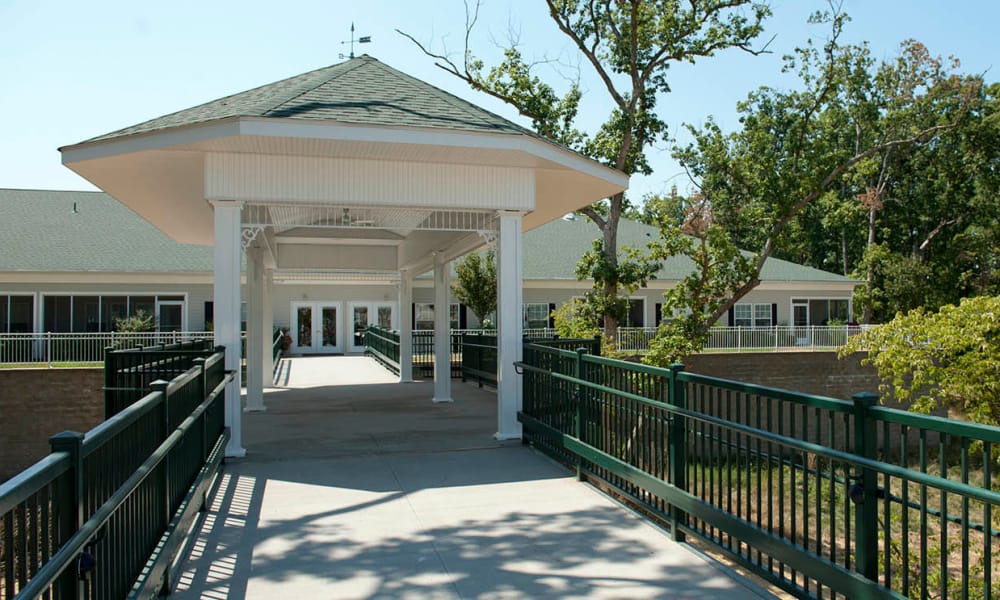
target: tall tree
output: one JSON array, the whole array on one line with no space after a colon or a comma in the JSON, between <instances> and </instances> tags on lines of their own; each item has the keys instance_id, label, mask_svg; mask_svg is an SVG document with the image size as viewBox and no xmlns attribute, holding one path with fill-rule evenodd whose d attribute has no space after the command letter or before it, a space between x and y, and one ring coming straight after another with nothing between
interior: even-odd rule
<instances>
[{"instance_id":1,"label":"tall tree","mask_svg":"<svg viewBox=\"0 0 1000 600\"><path fill-rule=\"evenodd\" d=\"M666 78L670 65L709 57L721 50L734 48L753 53L752 42L762 33L762 23L771 13L765 3L746 0L546 0L551 18L562 34L566 35L603 84L612 106L609 116L595 132L583 133L575 125L581 94L576 83L562 97L536 74L513 42L504 52L503 62L487 70L483 62L475 57L468 46L469 35L478 17L478 3L471 9L467 6L466 46L463 61L455 62L448 56L434 53L407 34L437 65L470 85L515 107L524 116L529 118L538 133L630 175L636 173L651 174L645 153L651 144L667 138L667 124L655 113L658 96L672 91ZM617 236L619 221L628 203L623 192L603 202L581 210L601 231L600 245L583 260L583 274L595 282L595 297L600 297L600 309L604 316L606 337L614 344L618 323L627 310L627 299L619 297L621 289L639 283L652 266L641 262L633 264L619 252Z\"/></svg>"},{"instance_id":2,"label":"tall tree","mask_svg":"<svg viewBox=\"0 0 1000 600\"><path fill-rule=\"evenodd\" d=\"M705 202L706 215L696 214L702 224L694 230L704 244L684 243L683 236L692 232L664 222L660 242L654 245L655 255L690 254L698 268L678 286L687 293L665 295L664 311L680 315L664 328L649 360L661 362L679 359L676 350L704 338L712 325L760 283L760 273L768 258L794 241L803 212L841 189L854 178L880 185L884 164L896 154L923 148L932 153L949 131L955 129L981 87L979 78L961 76L943 68L913 41L903 43L903 59L879 64L872 58L867 45L842 45L838 40L848 17L835 10L813 15L811 22L829 24L832 34L820 47L811 43L787 58L785 70L798 72L801 89L785 91L765 87L753 92L738 107L742 129L727 134L710 118L702 128L690 127L695 142L674 152L693 177Z\"/></svg>"},{"instance_id":3,"label":"tall tree","mask_svg":"<svg viewBox=\"0 0 1000 600\"><path fill-rule=\"evenodd\" d=\"M481 323L497 309L497 275L494 249L490 249L483 253L471 253L455 263L456 280L452 282L451 288L456 298L473 312Z\"/></svg>"}]
</instances>

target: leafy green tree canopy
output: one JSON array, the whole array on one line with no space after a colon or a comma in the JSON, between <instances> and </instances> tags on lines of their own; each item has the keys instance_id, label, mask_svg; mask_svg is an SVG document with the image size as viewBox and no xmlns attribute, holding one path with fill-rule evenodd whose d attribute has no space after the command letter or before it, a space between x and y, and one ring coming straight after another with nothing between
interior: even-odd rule
<instances>
[{"instance_id":1,"label":"leafy green tree canopy","mask_svg":"<svg viewBox=\"0 0 1000 600\"><path fill-rule=\"evenodd\" d=\"M860 351L869 353L862 363L874 365L883 382L880 389L883 396L902 403L912 402L912 410L928 413L939 407L957 408L975 422L1000 426L1000 296L983 296L963 299L958 305L946 305L936 312L929 312L921 308L897 316L890 322L868 330L852 338L839 352L841 358Z\"/></svg>"},{"instance_id":2,"label":"leafy green tree canopy","mask_svg":"<svg viewBox=\"0 0 1000 600\"><path fill-rule=\"evenodd\" d=\"M455 263L456 278L451 285L452 292L459 301L467 306L477 317L482 322L497 309L497 278L495 253L492 248L483 253L470 253Z\"/></svg>"}]
</instances>

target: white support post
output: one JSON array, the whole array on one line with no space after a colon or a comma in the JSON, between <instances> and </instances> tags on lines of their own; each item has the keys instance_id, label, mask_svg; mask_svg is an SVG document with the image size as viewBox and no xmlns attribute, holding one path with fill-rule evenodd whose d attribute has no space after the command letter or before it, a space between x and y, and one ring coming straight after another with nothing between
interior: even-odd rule
<instances>
[{"instance_id":1,"label":"white support post","mask_svg":"<svg viewBox=\"0 0 1000 600\"><path fill-rule=\"evenodd\" d=\"M273 269L265 269L263 277L262 317L263 325L263 356L262 365L264 389L273 387L273 374L274 370L273 351L274 316L272 299L273 287Z\"/></svg>"},{"instance_id":2,"label":"white support post","mask_svg":"<svg viewBox=\"0 0 1000 600\"><path fill-rule=\"evenodd\" d=\"M522 408L522 387L521 378L516 372L514 363L521 360L523 352L522 275L522 214L514 212L500 212L499 217L499 230L497 255L498 283L498 428L495 438L499 440L518 439L522 433L521 425L517 420L517 414Z\"/></svg>"},{"instance_id":3,"label":"white support post","mask_svg":"<svg viewBox=\"0 0 1000 600\"><path fill-rule=\"evenodd\" d=\"M399 357L400 383L413 383L412 370L412 286L412 272L405 270L400 272L399 294L398 303L399 307L398 312L400 353Z\"/></svg>"},{"instance_id":4,"label":"white support post","mask_svg":"<svg viewBox=\"0 0 1000 600\"><path fill-rule=\"evenodd\" d=\"M251 247L246 250L248 310L247 321L247 353L246 412L265 411L263 392L265 379L264 360L265 337L263 328L264 280L264 271L262 262L261 249Z\"/></svg>"},{"instance_id":5,"label":"white support post","mask_svg":"<svg viewBox=\"0 0 1000 600\"><path fill-rule=\"evenodd\" d=\"M449 262L442 256L435 256L434 267L434 390L433 403L452 402L451 391L451 352L449 294Z\"/></svg>"},{"instance_id":6,"label":"white support post","mask_svg":"<svg viewBox=\"0 0 1000 600\"><path fill-rule=\"evenodd\" d=\"M214 201L213 205L214 213L214 313L213 318L215 343L226 348L225 368L234 374L234 379L226 388L225 399L225 425L230 431L230 439L225 451L226 457L243 457L246 452L242 445L242 424L240 367L241 361L240 301L241 297L241 227L240 222L241 206L239 202L225 201Z\"/></svg>"}]
</instances>

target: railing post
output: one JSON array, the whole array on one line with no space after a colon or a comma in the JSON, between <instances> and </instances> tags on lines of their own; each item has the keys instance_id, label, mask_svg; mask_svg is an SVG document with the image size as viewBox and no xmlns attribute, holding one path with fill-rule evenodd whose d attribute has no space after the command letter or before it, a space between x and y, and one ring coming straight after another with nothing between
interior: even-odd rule
<instances>
[{"instance_id":1,"label":"railing post","mask_svg":"<svg viewBox=\"0 0 1000 600\"><path fill-rule=\"evenodd\" d=\"M46 332L46 356L49 369L52 367L51 337L51 332Z\"/></svg>"},{"instance_id":2,"label":"railing post","mask_svg":"<svg viewBox=\"0 0 1000 600\"><path fill-rule=\"evenodd\" d=\"M84 434L72 431L65 431L50 438L50 446L53 452L65 452L69 454L70 466L66 486L59 488L55 510L57 517L58 539L53 541L55 547L59 547L78 531L84 521L84 479L82 449ZM64 599L80 598L80 574L76 568L63 571L53 588L58 590L57 597Z\"/></svg>"},{"instance_id":3,"label":"railing post","mask_svg":"<svg viewBox=\"0 0 1000 600\"><path fill-rule=\"evenodd\" d=\"M200 403L206 399L208 394L207 377L205 369L205 358L199 357L192 360L193 365L199 369L199 378L201 390L200 395ZM207 410L200 416L201 422L200 430L201 440L201 455L203 463L208 458L207 412Z\"/></svg>"},{"instance_id":4,"label":"railing post","mask_svg":"<svg viewBox=\"0 0 1000 600\"><path fill-rule=\"evenodd\" d=\"M687 491L687 423L684 417L671 413L669 422L668 443L668 452L670 472L670 483L682 491ZM670 375L668 381L668 404L675 407L684 409L687 405L685 384L677 379L678 374L684 370L684 364L674 363L669 366ZM685 534L680 529L680 525L687 525L687 514L671 503L670 510L670 517L672 536L675 541L681 542L685 541Z\"/></svg>"},{"instance_id":5,"label":"railing post","mask_svg":"<svg viewBox=\"0 0 1000 600\"><path fill-rule=\"evenodd\" d=\"M877 473L873 469L863 468L855 476L855 482L851 490L850 496L855 505L855 529L856 551L855 570L871 581L877 581L878 575ZM865 392L853 395L854 441L854 452L861 457L873 460L877 458L877 444L876 423L869 413L869 409L878 403L878 395Z\"/></svg>"},{"instance_id":6,"label":"railing post","mask_svg":"<svg viewBox=\"0 0 1000 600\"><path fill-rule=\"evenodd\" d=\"M575 408L574 437L582 442L583 426L583 392L584 388L579 383L575 383L573 397ZM581 347L576 349L576 355L573 370L573 376L577 381L581 380L583 371L582 365L583 361L583 357L587 352L586 348ZM578 482L585 479L582 467L582 460L578 454L576 457L576 474Z\"/></svg>"}]
</instances>

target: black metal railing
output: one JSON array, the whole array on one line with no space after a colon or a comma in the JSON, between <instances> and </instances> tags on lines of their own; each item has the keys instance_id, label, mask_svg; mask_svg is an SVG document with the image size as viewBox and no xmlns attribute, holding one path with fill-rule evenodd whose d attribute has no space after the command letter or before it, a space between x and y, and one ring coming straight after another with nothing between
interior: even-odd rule
<instances>
[{"instance_id":1,"label":"black metal railing","mask_svg":"<svg viewBox=\"0 0 1000 600\"><path fill-rule=\"evenodd\" d=\"M641 508L644 513L670 526L678 540L690 535L797 596L857 598L892 597L1000 597L1000 482L996 479L1000 429L876 406L876 397L861 393L850 402L686 373L681 365L661 369L526 343L523 362L524 408L520 416L527 439Z\"/></svg>"},{"instance_id":2,"label":"black metal railing","mask_svg":"<svg viewBox=\"0 0 1000 600\"><path fill-rule=\"evenodd\" d=\"M371 356L392 372L398 375L400 371L400 345L398 332L373 326L368 326L365 332L364 342L366 355Z\"/></svg>"},{"instance_id":3,"label":"black metal railing","mask_svg":"<svg viewBox=\"0 0 1000 600\"><path fill-rule=\"evenodd\" d=\"M123 350L107 349L105 355L105 383L104 387L105 409L105 419L110 418L148 393L149 385L156 380L169 380L191 368L195 359L207 357L216 351L211 339L198 339L175 344L150 346Z\"/></svg>"},{"instance_id":4,"label":"black metal railing","mask_svg":"<svg viewBox=\"0 0 1000 600\"><path fill-rule=\"evenodd\" d=\"M233 376L224 371L224 353L219 352L195 361L193 366L169 382L157 382L150 393L85 434L65 432L51 438L52 454L0 486L0 599L49 597L63 599L73 598L114 599L130 596L150 597L169 585L168 567L174 560L220 466L229 431L224 426L224 389Z\"/></svg>"}]
</instances>

